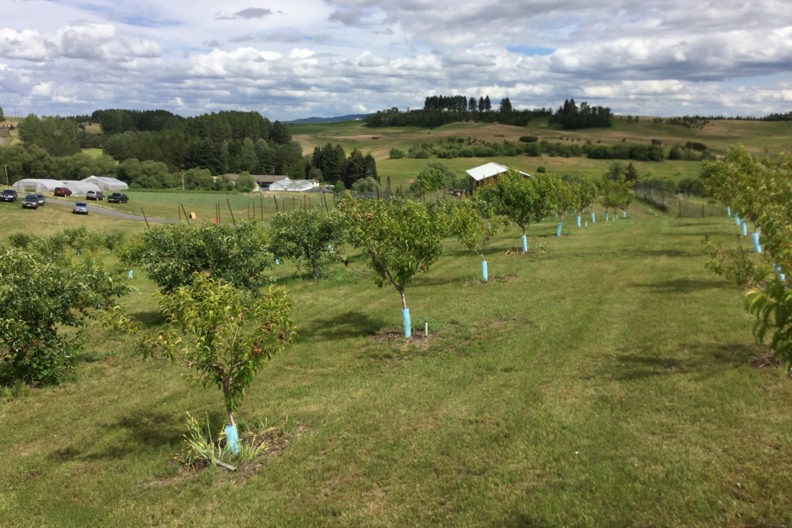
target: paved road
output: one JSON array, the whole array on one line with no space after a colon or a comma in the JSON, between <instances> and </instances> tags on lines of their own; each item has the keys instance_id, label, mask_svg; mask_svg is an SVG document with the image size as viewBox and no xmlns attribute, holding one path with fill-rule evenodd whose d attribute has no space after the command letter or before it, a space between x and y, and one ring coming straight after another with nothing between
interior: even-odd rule
<instances>
[{"instance_id":1,"label":"paved road","mask_svg":"<svg viewBox=\"0 0 792 528\"><path fill-rule=\"evenodd\" d=\"M100 205L101 203L86 201L89 206L89 214L98 214L114 218L130 220L143 222L147 219L149 223L177 223L177 220L172 220L153 217L147 217L145 219L142 215L138 215L116 210L109 206ZM46 197L46 203L72 208L74 204L74 201L53 197Z\"/></svg>"}]
</instances>

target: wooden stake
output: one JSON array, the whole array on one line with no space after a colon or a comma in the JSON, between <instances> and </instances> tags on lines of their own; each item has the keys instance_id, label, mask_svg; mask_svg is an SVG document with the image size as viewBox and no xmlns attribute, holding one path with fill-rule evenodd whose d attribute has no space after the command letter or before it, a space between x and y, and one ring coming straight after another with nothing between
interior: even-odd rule
<instances>
[{"instance_id":1,"label":"wooden stake","mask_svg":"<svg viewBox=\"0 0 792 528\"><path fill-rule=\"evenodd\" d=\"M143 215L146 225L147 229L151 228L150 227L147 219L145 214L143 210L143 208L141 208L141 212Z\"/></svg>"},{"instance_id":2,"label":"wooden stake","mask_svg":"<svg viewBox=\"0 0 792 528\"><path fill-rule=\"evenodd\" d=\"M227 199L226 198L227 203L232 219L233 224L236 228L236 224L234 215L230 205L230 201Z\"/></svg>"}]
</instances>

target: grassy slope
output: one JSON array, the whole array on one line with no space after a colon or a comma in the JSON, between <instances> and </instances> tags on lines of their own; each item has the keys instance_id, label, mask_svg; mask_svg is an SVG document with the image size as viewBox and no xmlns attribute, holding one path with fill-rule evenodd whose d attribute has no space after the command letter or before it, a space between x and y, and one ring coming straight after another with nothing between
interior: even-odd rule
<instances>
[{"instance_id":1,"label":"grassy slope","mask_svg":"<svg viewBox=\"0 0 792 528\"><path fill-rule=\"evenodd\" d=\"M223 420L219 394L182 383L175 367L134 359L123 341L96 328L76 380L1 402L0 518L5 526L205 525L233 521L240 526L604 526L779 526L792 523L792 464L789 460L792 386L779 369L752 369L748 359L758 351L750 334L750 320L740 309L741 293L703 271L702 237L729 238L736 228L726 217L695 220L655 216L636 204L630 218L576 229L567 221L568 236L555 239L553 221L531 227L533 253L517 255L518 235L513 230L496 239L488 258L491 276L514 276L514 280L477 284L478 259L450 240L441 261L406 291L416 327L428 316L433 337L428 346L376 339L371 334L399 326L399 301L395 290L375 288L365 265L354 257L349 267L338 266L326 282L304 282L290 278L285 265L274 272L294 298L300 341L261 372L239 414L242 421L289 419L306 427L281 455L245 475L211 474L183 475L170 458L178 449L185 411ZM140 291L124 299L131 311L152 317L151 284L137 274L132 282Z\"/></svg>"},{"instance_id":2,"label":"grassy slope","mask_svg":"<svg viewBox=\"0 0 792 528\"><path fill-rule=\"evenodd\" d=\"M367 128L359 121L289 127L295 138L303 147L304 154L311 154L315 146L327 143L340 143L348 153L355 148L371 153L377 159L378 171L383 182L390 175L393 186L408 185L425 164L431 161L440 161L453 168L461 175L467 169L491 160L530 171L542 166L552 173L600 176L613 161L582 158L523 157L454 159L448 160L388 159L390 148L399 148L406 152L411 145L436 141L446 136L475 137L488 142L518 141L520 136L531 135L551 141L583 143L587 141L609 144L625 141L646 144L657 138L666 146L694 141L703 143L718 155L724 154L730 144L741 143L757 156L774 155L792 150L792 122L730 121L712 121L702 129L691 129L680 126L654 122L652 118L641 118L638 122L620 118L615 120L611 128L564 131L547 128L546 120L538 119L523 127L495 124L469 123L455 123L432 129L418 128ZM634 162L643 178L667 177L677 180L698 175L701 163L666 161L661 163Z\"/></svg>"}]
</instances>

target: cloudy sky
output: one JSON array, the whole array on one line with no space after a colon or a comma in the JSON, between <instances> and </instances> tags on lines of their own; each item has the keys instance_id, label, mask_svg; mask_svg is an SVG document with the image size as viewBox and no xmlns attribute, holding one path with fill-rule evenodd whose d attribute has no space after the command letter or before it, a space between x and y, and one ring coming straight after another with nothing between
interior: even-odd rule
<instances>
[{"instance_id":1,"label":"cloudy sky","mask_svg":"<svg viewBox=\"0 0 792 528\"><path fill-rule=\"evenodd\" d=\"M312 116L335 116L395 107L402 109L421 107L427 95L488 95L494 104L508 96L515 108L556 107L569 97L611 107L616 113L648 115L761 115L792 110L792 12L788 0L695 0L517 0L497 2L482 0L268 0L189 0L0 0L0 105L7 115L75 115L103 108L166 109L185 116L226 109L255 110L272 119L286 120Z\"/></svg>"}]
</instances>

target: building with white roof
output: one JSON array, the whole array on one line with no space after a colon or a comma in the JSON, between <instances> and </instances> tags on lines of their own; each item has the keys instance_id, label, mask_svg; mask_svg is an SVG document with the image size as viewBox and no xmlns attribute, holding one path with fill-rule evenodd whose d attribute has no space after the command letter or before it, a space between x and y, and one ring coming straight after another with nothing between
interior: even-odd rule
<instances>
[{"instance_id":1,"label":"building with white roof","mask_svg":"<svg viewBox=\"0 0 792 528\"><path fill-rule=\"evenodd\" d=\"M466 171L466 172L474 181L474 189L485 183L496 183L499 175L510 171L509 167L493 162L490 162L473 168ZM525 177L530 178L531 174L521 171L516 171Z\"/></svg>"}]
</instances>

